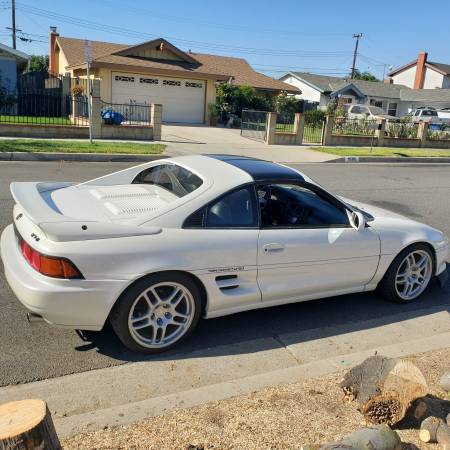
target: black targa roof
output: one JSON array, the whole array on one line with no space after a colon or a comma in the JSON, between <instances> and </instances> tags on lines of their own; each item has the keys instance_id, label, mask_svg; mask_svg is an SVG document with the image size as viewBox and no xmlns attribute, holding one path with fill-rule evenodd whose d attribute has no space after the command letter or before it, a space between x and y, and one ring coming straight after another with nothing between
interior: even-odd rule
<instances>
[{"instance_id":1,"label":"black targa roof","mask_svg":"<svg viewBox=\"0 0 450 450\"><path fill-rule=\"evenodd\" d=\"M208 157L219 160L232 165L246 172L256 181L268 181L272 180L275 181L290 180L305 181L301 174L290 168L273 162L258 159L254 158L234 155L209 154Z\"/></svg>"}]
</instances>

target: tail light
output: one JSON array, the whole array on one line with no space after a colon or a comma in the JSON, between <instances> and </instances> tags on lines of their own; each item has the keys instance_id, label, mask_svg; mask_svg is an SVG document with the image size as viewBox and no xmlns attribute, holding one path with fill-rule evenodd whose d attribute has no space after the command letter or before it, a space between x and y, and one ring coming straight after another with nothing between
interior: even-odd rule
<instances>
[{"instance_id":1,"label":"tail light","mask_svg":"<svg viewBox=\"0 0 450 450\"><path fill-rule=\"evenodd\" d=\"M21 238L19 238L21 247L22 254L26 261L36 270L43 275L55 278L68 279L83 279L84 277L74 264L69 260L65 258L56 257L44 255L35 250Z\"/></svg>"}]
</instances>

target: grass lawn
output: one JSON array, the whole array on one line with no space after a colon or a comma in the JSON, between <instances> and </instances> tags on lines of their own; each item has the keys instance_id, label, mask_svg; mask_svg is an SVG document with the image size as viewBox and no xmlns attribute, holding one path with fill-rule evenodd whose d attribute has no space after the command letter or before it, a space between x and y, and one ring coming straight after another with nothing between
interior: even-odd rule
<instances>
[{"instance_id":1,"label":"grass lawn","mask_svg":"<svg viewBox=\"0 0 450 450\"><path fill-rule=\"evenodd\" d=\"M71 125L71 121L69 119L61 117L46 117L24 116L18 116L0 115L0 121L1 123L36 124L64 125Z\"/></svg>"},{"instance_id":2,"label":"grass lawn","mask_svg":"<svg viewBox=\"0 0 450 450\"><path fill-rule=\"evenodd\" d=\"M35 140L27 139L4 139L0 141L0 152L50 152L73 153L103 153L126 154L161 154L167 146L163 144L143 143L114 142L102 141L95 141L92 145L88 142L84 141Z\"/></svg>"},{"instance_id":3,"label":"grass lawn","mask_svg":"<svg viewBox=\"0 0 450 450\"><path fill-rule=\"evenodd\" d=\"M450 157L450 149L431 149L409 148L400 148L374 147L371 152L370 147L312 147L311 150L342 156L371 156L394 157Z\"/></svg>"}]
</instances>

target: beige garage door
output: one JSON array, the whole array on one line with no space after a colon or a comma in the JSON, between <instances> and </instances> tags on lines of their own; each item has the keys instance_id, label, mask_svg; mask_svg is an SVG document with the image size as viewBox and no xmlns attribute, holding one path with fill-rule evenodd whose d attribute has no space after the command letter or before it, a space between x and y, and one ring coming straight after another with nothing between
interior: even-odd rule
<instances>
[{"instance_id":1,"label":"beige garage door","mask_svg":"<svg viewBox=\"0 0 450 450\"><path fill-rule=\"evenodd\" d=\"M166 122L199 124L204 122L205 80L200 80L150 76L130 73L124 73L112 72L112 102L126 104L133 103L142 104L159 103L163 105L163 121Z\"/></svg>"}]
</instances>

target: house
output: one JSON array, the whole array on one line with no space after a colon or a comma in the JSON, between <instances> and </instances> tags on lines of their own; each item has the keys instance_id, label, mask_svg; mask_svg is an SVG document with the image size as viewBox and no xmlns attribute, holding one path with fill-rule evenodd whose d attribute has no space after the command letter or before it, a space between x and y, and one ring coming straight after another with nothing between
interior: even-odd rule
<instances>
[{"instance_id":1,"label":"house","mask_svg":"<svg viewBox=\"0 0 450 450\"><path fill-rule=\"evenodd\" d=\"M428 54L425 52L420 52L417 59L388 73L388 80L395 84L400 84L408 87L412 89L450 89L450 65L428 61Z\"/></svg>"},{"instance_id":2,"label":"house","mask_svg":"<svg viewBox=\"0 0 450 450\"><path fill-rule=\"evenodd\" d=\"M0 87L10 91L14 91L17 83L17 76L26 68L29 58L29 56L24 53L3 44L0 44Z\"/></svg>"},{"instance_id":3,"label":"house","mask_svg":"<svg viewBox=\"0 0 450 450\"><path fill-rule=\"evenodd\" d=\"M91 70L92 75L101 79L101 97L103 101L124 104L136 103L140 104L159 103L163 105L163 122L202 123L207 121L208 105L215 102L216 88L220 82L227 82L238 85L248 85L271 96L276 95L281 91L296 93L299 89L254 71L245 59L182 51L165 39L161 38L135 45L118 44L94 41L90 41L92 57ZM52 28L50 35L50 72L54 74L62 74L74 77L86 77L85 40L63 37L57 33L56 28Z\"/></svg>"},{"instance_id":4,"label":"house","mask_svg":"<svg viewBox=\"0 0 450 450\"><path fill-rule=\"evenodd\" d=\"M438 109L450 107L450 90L422 89L412 89L405 85L384 82L368 81L298 72L289 72L279 79L298 88L303 92L296 97L317 103L320 108L324 108L333 99L338 99L341 104L349 104L356 103L377 106L383 109L387 114L400 117L421 106L430 106Z\"/></svg>"}]
</instances>

